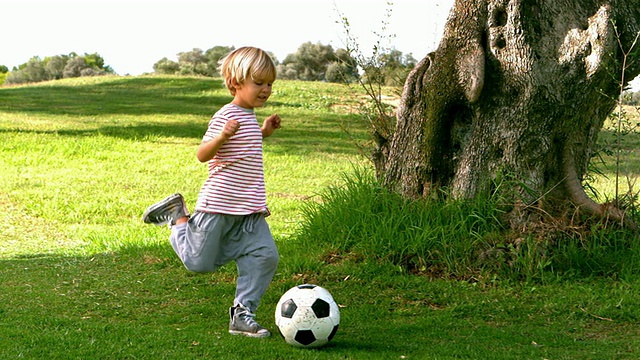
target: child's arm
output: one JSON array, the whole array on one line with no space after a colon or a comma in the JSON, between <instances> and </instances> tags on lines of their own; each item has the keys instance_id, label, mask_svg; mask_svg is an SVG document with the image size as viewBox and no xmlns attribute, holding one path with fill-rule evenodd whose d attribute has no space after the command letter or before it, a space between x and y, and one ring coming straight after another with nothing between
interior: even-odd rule
<instances>
[{"instance_id":1,"label":"child's arm","mask_svg":"<svg viewBox=\"0 0 640 360\"><path fill-rule=\"evenodd\" d=\"M221 133L217 136L209 141L203 142L199 145L196 156L200 162L206 162L210 160L215 156L222 145L228 141L230 137L234 135L237 131L241 125L235 120L229 120L225 125Z\"/></svg>"},{"instance_id":2,"label":"child's arm","mask_svg":"<svg viewBox=\"0 0 640 360\"><path fill-rule=\"evenodd\" d=\"M278 130L281 126L281 121L280 117L276 114L273 114L265 119L261 128L261 133L262 131L263 138L265 138L272 135L277 128Z\"/></svg>"}]
</instances>

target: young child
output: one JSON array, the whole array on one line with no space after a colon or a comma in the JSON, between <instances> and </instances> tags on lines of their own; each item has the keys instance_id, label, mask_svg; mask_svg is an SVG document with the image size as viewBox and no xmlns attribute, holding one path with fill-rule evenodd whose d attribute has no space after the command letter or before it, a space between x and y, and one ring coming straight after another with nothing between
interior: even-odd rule
<instances>
[{"instance_id":1,"label":"young child","mask_svg":"<svg viewBox=\"0 0 640 360\"><path fill-rule=\"evenodd\" d=\"M212 272L230 261L235 261L238 272L236 292L233 306L229 311L230 318L229 333L261 338L270 336L270 332L255 321L255 312L276 270L279 256L271 233L265 218L269 213L266 202L263 167L262 139L271 135L280 127L280 118L276 113L266 118L261 127L257 121L254 108L263 106L271 94L276 75L276 69L274 63L267 53L260 49L252 47L242 47L231 52L222 60L220 69L226 85L234 99L214 114L196 154L199 161L208 163L209 176L200 190L193 216L190 216L181 194L174 194L148 208L143 215L143 222L159 225L170 224L171 230L170 241L174 250L188 270L200 273Z\"/></svg>"}]
</instances>

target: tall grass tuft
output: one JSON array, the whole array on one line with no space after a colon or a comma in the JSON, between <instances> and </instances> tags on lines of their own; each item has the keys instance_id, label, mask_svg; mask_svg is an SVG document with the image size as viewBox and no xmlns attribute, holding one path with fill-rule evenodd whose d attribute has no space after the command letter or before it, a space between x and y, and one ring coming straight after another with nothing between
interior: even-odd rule
<instances>
[{"instance_id":1,"label":"tall grass tuft","mask_svg":"<svg viewBox=\"0 0 640 360\"><path fill-rule=\"evenodd\" d=\"M431 274L441 276L464 277L471 276L468 269L477 268L477 252L487 236L498 233L503 229L500 219L500 210L489 201L465 202L446 202L435 199L414 201L404 199L380 186L369 171L356 169L352 174L344 175L341 184L329 187L321 196L320 201L307 202L303 208L304 219L296 238L307 248L327 253L335 253L334 257L364 258L391 263L410 273Z\"/></svg>"},{"instance_id":2,"label":"tall grass tuft","mask_svg":"<svg viewBox=\"0 0 640 360\"><path fill-rule=\"evenodd\" d=\"M596 227L588 233L565 233L558 231L550 235L515 233L504 224L502 199L486 198L463 201L444 201L436 199L406 200L380 186L371 171L357 169L352 173L343 175L340 183L326 189L317 200L308 201L302 208L303 220L298 232L294 236L300 247L319 254L318 258L326 262L347 261L392 264L406 273L483 282L507 281L512 282L543 282L580 277L602 276L606 277L630 275L640 266L640 247L636 243L633 232L622 230L613 232L609 227Z\"/></svg>"},{"instance_id":3,"label":"tall grass tuft","mask_svg":"<svg viewBox=\"0 0 640 360\"><path fill-rule=\"evenodd\" d=\"M637 270L640 266L640 247L638 243L638 236L629 230L605 228L596 227L588 237L573 236L556 245L553 267L555 272L561 275L581 278L598 277L629 279L637 278Z\"/></svg>"}]
</instances>

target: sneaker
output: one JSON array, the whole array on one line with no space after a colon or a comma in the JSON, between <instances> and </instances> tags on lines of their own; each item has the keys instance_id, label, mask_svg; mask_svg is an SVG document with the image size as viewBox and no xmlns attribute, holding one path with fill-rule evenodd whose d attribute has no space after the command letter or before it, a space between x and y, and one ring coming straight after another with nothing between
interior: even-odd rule
<instances>
[{"instance_id":1,"label":"sneaker","mask_svg":"<svg viewBox=\"0 0 640 360\"><path fill-rule=\"evenodd\" d=\"M255 320L255 314L251 313L247 308L239 304L238 306L230 308L230 316L229 333L233 335L242 335L250 337L259 338L269 337L271 335L269 331L258 324Z\"/></svg>"},{"instance_id":2,"label":"sneaker","mask_svg":"<svg viewBox=\"0 0 640 360\"><path fill-rule=\"evenodd\" d=\"M169 224L174 225L176 220L182 217L188 217L189 213L185 205L183 196L180 194L174 194L151 206L145 211L142 218L145 223L160 225Z\"/></svg>"}]
</instances>

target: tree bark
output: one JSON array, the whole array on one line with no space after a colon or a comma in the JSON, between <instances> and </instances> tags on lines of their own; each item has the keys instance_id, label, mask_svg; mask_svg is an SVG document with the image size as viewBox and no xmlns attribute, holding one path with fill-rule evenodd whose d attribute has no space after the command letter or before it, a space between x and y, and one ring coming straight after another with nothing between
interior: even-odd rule
<instances>
[{"instance_id":1,"label":"tree bark","mask_svg":"<svg viewBox=\"0 0 640 360\"><path fill-rule=\"evenodd\" d=\"M413 70L407 79L397 114L397 126L387 146L388 158L378 165L383 184L410 199L428 195L434 187L447 187L454 198L472 198L492 190L501 175L514 179L519 198L527 205L542 199L556 206L566 206L569 201L590 211L622 220L624 214L614 211L605 212L585 195L581 182L594 151L598 133L615 106L620 87L640 73L640 51L631 52L623 72L621 44L627 52L640 28L640 0L456 0L451 11L438 49L424 58Z\"/></svg>"}]
</instances>

